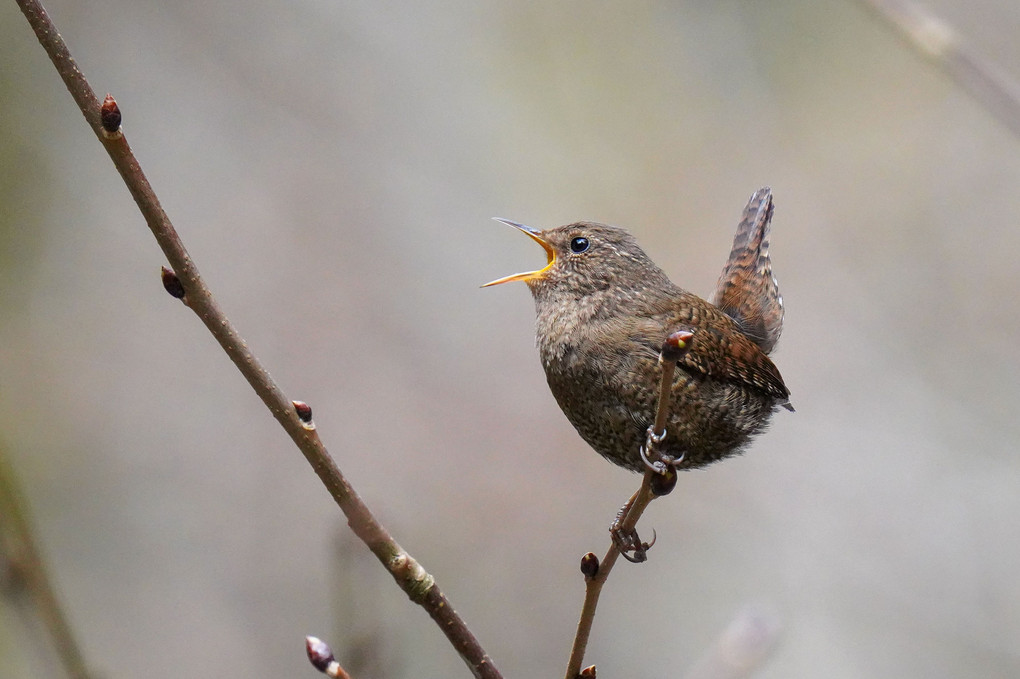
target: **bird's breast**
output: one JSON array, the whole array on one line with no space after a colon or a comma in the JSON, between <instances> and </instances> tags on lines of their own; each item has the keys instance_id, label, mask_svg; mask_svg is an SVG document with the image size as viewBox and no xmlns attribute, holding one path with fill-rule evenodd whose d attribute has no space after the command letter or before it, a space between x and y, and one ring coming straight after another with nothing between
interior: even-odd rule
<instances>
[{"instance_id":1,"label":"bird's breast","mask_svg":"<svg viewBox=\"0 0 1020 679\"><path fill-rule=\"evenodd\" d=\"M536 341L543 366L548 373L556 372L562 380L572 375L583 375L585 380L598 380L611 381L631 372L634 361L656 361L658 353L656 348L665 334L659 324L643 316L631 313L611 313L611 307L591 298L586 298L571 304L539 304L536 326Z\"/></svg>"}]
</instances>

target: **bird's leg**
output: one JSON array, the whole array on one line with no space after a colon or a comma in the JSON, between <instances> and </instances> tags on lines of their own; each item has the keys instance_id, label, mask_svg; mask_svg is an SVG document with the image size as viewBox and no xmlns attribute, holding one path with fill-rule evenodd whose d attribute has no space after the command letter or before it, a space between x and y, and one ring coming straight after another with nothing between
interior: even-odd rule
<instances>
[{"instance_id":1,"label":"bird's leg","mask_svg":"<svg viewBox=\"0 0 1020 679\"><path fill-rule=\"evenodd\" d=\"M678 458L674 458L660 451L659 446L667 437L666 424L668 420L673 378L677 363L690 351L691 341L694 336L693 330L682 329L671 333L663 344L660 352L659 361L662 366L662 372L655 421L653 425L648 429L645 444L640 451L641 458L648 469L658 474L665 474L671 469L675 469L683 459L683 454Z\"/></svg>"},{"instance_id":2,"label":"bird's leg","mask_svg":"<svg viewBox=\"0 0 1020 679\"><path fill-rule=\"evenodd\" d=\"M666 425L669 414L669 407L673 378L677 362L690 350L690 341L694 335L692 330L682 329L669 334L662 347L659 360L663 367L655 423L647 429L645 444L639 450L640 457L647 469L645 482L642 487L621 509L610 528L611 537L620 554L629 561L637 563L647 560L647 551L655 542L655 532L650 543L642 542L632 524L625 527L627 517L637 502L641 501L640 511L655 497L670 493L677 480L676 468L682 462L684 455L674 458L660 451L660 446L667 436Z\"/></svg>"},{"instance_id":3,"label":"bird's leg","mask_svg":"<svg viewBox=\"0 0 1020 679\"><path fill-rule=\"evenodd\" d=\"M640 491L638 491L621 507L616 516L612 527L618 527L626 516L635 502Z\"/></svg>"},{"instance_id":4,"label":"bird's leg","mask_svg":"<svg viewBox=\"0 0 1020 679\"><path fill-rule=\"evenodd\" d=\"M624 526L625 520L644 491L644 487L637 491L619 511L610 529L611 538L618 551L624 558L633 563L639 563L647 560L646 552L655 542L655 534L653 529L653 539L650 543L642 542L639 537L635 528ZM646 505L650 498L642 498Z\"/></svg>"},{"instance_id":5,"label":"bird's leg","mask_svg":"<svg viewBox=\"0 0 1020 679\"><path fill-rule=\"evenodd\" d=\"M624 520L636 501L641 491L639 490L625 503L618 512L614 521L610 527L610 531L611 537L619 552L629 560L628 552L637 550L641 544L635 529L625 530L623 526Z\"/></svg>"},{"instance_id":6,"label":"bird's leg","mask_svg":"<svg viewBox=\"0 0 1020 679\"><path fill-rule=\"evenodd\" d=\"M642 542L638 536L636 530L633 529L628 532L611 532L614 543L623 558L633 563L641 563L647 561L647 552L655 543L657 537L653 528L653 538L651 542Z\"/></svg>"}]
</instances>

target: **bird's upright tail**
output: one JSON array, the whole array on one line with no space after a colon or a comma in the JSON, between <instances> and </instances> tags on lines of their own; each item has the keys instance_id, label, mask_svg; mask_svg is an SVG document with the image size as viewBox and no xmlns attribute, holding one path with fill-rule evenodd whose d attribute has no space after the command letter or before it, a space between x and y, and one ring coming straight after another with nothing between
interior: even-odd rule
<instances>
[{"instance_id":1,"label":"bird's upright tail","mask_svg":"<svg viewBox=\"0 0 1020 679\"><path fill-rule=\"evenodd\" d=\"M743 332L767 354L774 348L781 334L784 314L783 303L777 281L772 272L769 250L770 227L774 209L771 188L763 187L754 193L747 204L735 235L731 252L717 284L712 303L736 321Z\"/></svg>"}]
</instances>

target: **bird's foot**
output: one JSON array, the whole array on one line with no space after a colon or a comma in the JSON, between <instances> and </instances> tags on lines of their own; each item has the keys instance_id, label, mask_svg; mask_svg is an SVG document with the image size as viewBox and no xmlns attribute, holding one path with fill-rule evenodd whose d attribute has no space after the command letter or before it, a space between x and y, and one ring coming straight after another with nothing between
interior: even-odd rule
<instances>
[{"instance_id":1,"label":"bird's foot","mask_svg":"<svg viewBox=\"0 0 1020 679\"><path fill-rule=\"evenodd\" d=\"M667 433L665 429L660 433L656 433L653 427L648 427L645 445L639 449L640 458L648 470L660 475L666 475L672 470L679 468L686 456L682 453L678 458L668 455L658 450L659 445L666 439Z\"/></svg>"},{"instance_id":2,"label":"bird's foot","mask_svg":"<svg viewBox=\"0 0 1020 679\"><path fill-rule=\"evenodd\" d=\"M651 542L642 542L635 528L624 530L617 522L609 529L613 542L622 557L633 563L641 563L647 561L647 552L654 544L657 537L653 528L653 538Z\"/></svg>"},{"instance_id":3,"label":"bird's foot","mask_svg":"<svg viewBox=\"0 0 1020 679\"><path fill-rule=\"evenodd\" d=\"M647 428L645 444L639 448L639 453L642 461L648 469L658 474L662 474L666 472L666 467L662 459L663 455L659 452L658 447L667 438L667 432L664 428L659 434L655 430L654 425Z\"/></svg>"},{"instance_id":4,"label":"bird's foot","mask_svg":"<svg viewBox=\"0 0 1020 679\"><path fill-rule=\"evenodd\" d=\"M640 449L640 453L641 459L647 469L657 474L664 474L667 470L667 465L661 458L653 461L648 455L646 447L643 445Z\"/></svg>"}]
</instances>

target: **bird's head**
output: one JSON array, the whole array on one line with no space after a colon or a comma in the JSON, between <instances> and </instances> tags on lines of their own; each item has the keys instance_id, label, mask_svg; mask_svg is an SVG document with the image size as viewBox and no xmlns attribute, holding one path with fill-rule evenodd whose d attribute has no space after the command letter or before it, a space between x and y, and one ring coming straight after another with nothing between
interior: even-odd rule
<instances>
[{"instance_id":1,"label":"bird's head","mask_svg":"<svg viewBox=\"0 0 1020 679\"><path fill-rule=\"evenodd\" d=\"M645 255L631 234L622 228L590 222L579 222L542 231L508 220L497 218L497 220L520 230L542 246L547 256L546 266L537 270L510 275L487 283L483 288L513 281L525 281L536 296L551 290L574 293L580 296L612 287L621 290L643 288L649 285L662 285L666 275Z\"/></svg>"}]
</instances>

